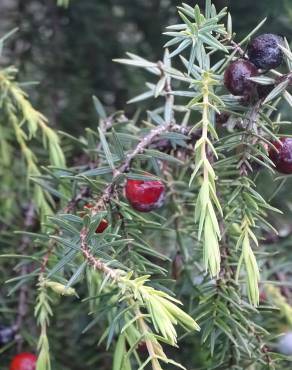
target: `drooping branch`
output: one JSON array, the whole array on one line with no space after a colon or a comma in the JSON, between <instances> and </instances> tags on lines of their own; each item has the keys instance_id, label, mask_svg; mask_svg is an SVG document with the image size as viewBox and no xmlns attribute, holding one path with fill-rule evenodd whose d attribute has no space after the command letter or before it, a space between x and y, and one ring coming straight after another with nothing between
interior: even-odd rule
<instances>
[{"instance_id":1,"label":"drooping branch","mask_svg":"<svg viewBox=\"0 0 292 370\"><path fill-rule=\"evenodd\" d=\"M178 124L166 123L155 128L150 131L145 137L140 140L138 145L130 152L127 155L125 160L118 168L114 170L112 179L111 183L106 186L102 194L98 199L95 205L91 210L93 215L99 212L101 208L103 208L105 204L109 202L113 193L115 186L115 181L117 177L124 173L128 171L133 160L138 154L142 154L152 143L154 143L161 134L169 132L179 132L185 135L189 135L190 129L179 125Z\"/></svg>"}]
</instances>

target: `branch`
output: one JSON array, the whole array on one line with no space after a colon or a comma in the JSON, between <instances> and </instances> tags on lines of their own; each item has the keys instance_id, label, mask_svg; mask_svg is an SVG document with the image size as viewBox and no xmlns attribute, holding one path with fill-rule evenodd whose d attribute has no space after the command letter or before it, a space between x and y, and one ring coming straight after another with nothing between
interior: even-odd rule
<instances>
[{"instance_id":1,"label":"branch","mask_svg":"<svg viewBox=\"0 0 292 370\"><path fill-rule=\"evenodd\" d=\"M151 130L145 137L141 139L139 143L131 152L127 154L125 161L114 171L112 181L111 183L107 185L102 194L99 198L95 206L91 209L93 215L99 212L101 208L103 208L105 203L108 203L113 193L115 186L115 179L122 174L128 171L132 161L137 155L142 153L148 147L163 133L170 132L179 132L185 135L189 135L190 129L181 126L176 124L170 123L166 123L168 124L161 125Z\"/></svg>"},{"instance_id":2,"label":"branch","mask_svg":"<svg viewBox=\"0 0 292 370\"><path fill-rule=\"evenodd\" d=\"M86 241L88 233L88 229L87 228L83 228L80 233L81 249L84 257L90 266L92 266L94 269L104 273L104 274L108 276L113 280L117 282L120 276L120 270L112 269L109 267L99 259L96 258L91 252Z\"/></svg>"},{"instance_id":3,"label":"branch","mask_svg":"<svg viewBox=\"0 0 292 370\"><path fill-rule=\"evenodd\" d=\"M227 41L229 41L234 50L238 52L239 53L241 57L248 59L248 56L238 43L237 44L234 40L230 39Z\"/></svg>"},{"instance_id":4,"label":"branch","mask_svg":"<svg viewBox=\"0 0 292 370\"><path fill-rule=\"evenodd\" d=\"M28 309L27 299L28 295L28 288L27 284L22 284L20 288L18 303L16 323L16 327L18 331L21 329L23 322L25 316L26 316ZM25 213L24 226L25 230L30 230L36 223L35 212L35 208L32 202L30 202L27 209ZM29 246L31 242L31 238L25 235L21 239L21 243L19 249L20 253L24 253ZM28 272L28 268L27 264L22 264L19 275L24 277ZM20 352L22 348L22 340L21 336L18 336L17 339L18 344L17 347L18 352Z\"/></svg>"}]
</instances>

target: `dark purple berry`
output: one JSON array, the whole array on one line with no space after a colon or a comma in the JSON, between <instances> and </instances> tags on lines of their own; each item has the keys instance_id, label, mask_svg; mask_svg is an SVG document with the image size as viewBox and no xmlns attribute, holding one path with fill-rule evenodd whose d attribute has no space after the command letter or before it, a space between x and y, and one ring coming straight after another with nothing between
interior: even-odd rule
<instances>
[{"instance_id":1,"label":"dark purple berry","mask_svg":"<svg viewBox=\"0 0 292 370\"><path fill-rule=\"evenodd\" d=\"M272 34L262 34L253 39L250 43L248 47L248 54L250 61L254 64L259 68L267 70L272 69L278 67L282 63L283 59L283 53L278 44L283 44L283 38L280 36Z\"/></svg>"},{"instance_id":2,"label":"dark purple berry","mask_svg":"<svg viewBox=\"0 0 292 370\"><path fill-rule=\"evenodd\" d=\"M10 342L14 339L15 335L15 327L10 327L2 325L0 325L0 347Z\"/></svg>"},{"instance_id":3,"label":"dark purple berry","mask_svg":"<svg viewBox=\"0 0 292 370\"><path fill-rule=\"evenodd\" d=\"M246 60L241 59L231 63L227 68L224 75L224 82L225 86L233 95L242 96L245 98L249 98L253 96L255 92L256 87L256 83L250 80L249 81L249 77L254 77L258 75L258 71L256 67L250 62Z\"/></svg>"},{"instance_id":4,"label":"dark purple berry","mask_svg":"<svg viewBox=\"0 0 292 370\"><path fill-rule=\"evenodd\" d=\"M269 156L275 165L277 171L284 174L292 174L292 138L285 137L281 137L280 142L276 141L272 142L272 143L277 150L271 147L269 151Z\"/></svg>"}]
</instances>

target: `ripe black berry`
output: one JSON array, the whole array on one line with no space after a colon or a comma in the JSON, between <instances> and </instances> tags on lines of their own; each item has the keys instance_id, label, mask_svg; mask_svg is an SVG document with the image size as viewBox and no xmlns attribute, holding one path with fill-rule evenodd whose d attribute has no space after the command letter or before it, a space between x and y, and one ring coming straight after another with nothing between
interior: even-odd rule
<instances>
[{"instance_id":1,"label":"ripe black berry","mask_svg":"<svg viewBox=\"0 0 292 370\"><path fill-rule=\"evenodd\" d=\"M226 87L233 95L242 96L246 98L250 98L254 95L256 87L256 83L255 83L247 78L253 77L258 75L258 71L254 64L246 60L240 59L230 64L227 68L224 75L224 83Z\"/></svg>"},{"instance_id":2,"label":"ripe black berry","mask_svg":"<svg viewBox=\"0 0 292 370\"><path fill-rule=\"evenodd\" d=\"M281 137L283 138L280 138L280 143L276 141L272 143L277 150L277 151L273 148L270 149L269 154L270 159L272 160L275 165L277 171L284 174L292 174L292 138L285 137Z\"/></svg>"},{"instance_id":3,"label":"ripe black berry","mask_svg":"<svg viewBox=\"0 0 292 370\"><path fill-rule=\"evenodd\" d=\"M283 40L280 36L272 34L263 34L258 36L252 40L248 47L248 54L250 61L254 64L259 68L267 70L278 67L282 63L283 59L283 53L278 44L283 44Z\"/></svg>"}]
</instances>

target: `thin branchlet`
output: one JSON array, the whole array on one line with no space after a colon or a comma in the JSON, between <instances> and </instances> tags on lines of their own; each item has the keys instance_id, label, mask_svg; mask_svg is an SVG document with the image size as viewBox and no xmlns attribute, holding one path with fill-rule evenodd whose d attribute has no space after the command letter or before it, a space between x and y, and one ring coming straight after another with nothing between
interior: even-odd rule
<instances>
[{"instance_id":1,"label":"thin branchlet","mask_svg":"<svg viewBox=\"0 0 292 370\"><path fill-rule=\"evenodd\" d=\"M85 228L83 228L80 233L80 243L82 252L84 257L90 266L99 271L110 277L113 281L118 281L120 276L120 271L118 270L113 269L109 267L99 259L96 258L90 251L90 249L86 240L88 235L88 230Z\"/></svg>"}]
</instances>

